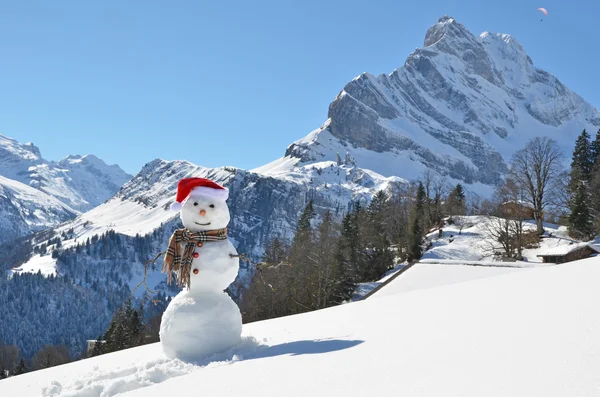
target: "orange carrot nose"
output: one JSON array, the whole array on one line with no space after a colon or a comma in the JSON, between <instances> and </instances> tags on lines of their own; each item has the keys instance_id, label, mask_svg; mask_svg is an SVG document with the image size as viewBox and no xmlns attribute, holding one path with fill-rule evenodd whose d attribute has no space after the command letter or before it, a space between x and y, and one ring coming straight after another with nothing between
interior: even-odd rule
<instances>
[{"instance_id":1,"label":"orange carrot nose","mask_svg":"<svg viewBox=\"0 0 600 397\"><path fill-rule=\"evenodd\" d=\"M206 213L206 211L204 210L202 210L198 213L202 216L204 216Z\"/></svg>"}]
</instances>

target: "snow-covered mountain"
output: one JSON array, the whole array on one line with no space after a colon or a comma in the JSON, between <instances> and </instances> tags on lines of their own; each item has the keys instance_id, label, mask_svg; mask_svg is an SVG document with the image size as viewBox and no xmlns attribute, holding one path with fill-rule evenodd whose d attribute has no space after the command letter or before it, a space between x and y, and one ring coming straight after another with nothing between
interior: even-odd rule
<instances>
[{"instance_id":1,"label":"snow-covered mountain","mask_svg":"<svg viewBox=\"0 0 600 397\"><path fill-rule=\"evenodd\" d=\"M17 181L0 176L0 244L24 235L49 228L76 216L76 212L53 196Z\"/></svg>"},{"instance_id":2,"label":"snow-covered mountain","mask_svg":"<svg viewBox=\"0 0 600 397\"><path fill-rule=\"evenodd\" d=\"M228 187L230 191L228 202L231 214L231 222L228 228L230 237L239 251L256 258L262 254L267 243L275 237L290 241L300 214L311 198L317 210L321 214L328 209L339 219L346 212L351 201L356 200L367 201L378 189L393 193L407 182L399 177L384 177L370 171L360 169L349 163L322 162L297 169L283 177L276 178L230 167L223 167L214 169L201 167L186 161L167 161L158 159L149 163L111 199L87 212L53 229L51 236L62 235L70 230L69 236L62 243L62 248L67 249L110 230L125 236L131 237L148 235L159 229L169 234L174 228L181 227L178 214L167 209L174 200L179 180L189 177L204 177ZM157 249L166 243L166 238L161 232L156 243ZM132 261L132 266L141 266L149 257ZM24 265L33 272L38 271L35 267ZM121 247L124 253L128 247ZM45 241L35 241L40 245Z\"/></svg>"},{"instance_id":3,"label":"snow-covered mountain","mask_svg":"<svg viewBox=\"0 0 600 397\"><path fill-rule=\"evenodd\" d=\"M126 173L117 165L108 165L98 158L92 155L80 156L69 156L59 162L49 161L42 158L39 148L31 143L21 144L15 140L0 135L0 175L12 179L30 186L56 198L76 212L84 212L111 198L131 176Z\"/></svg>"},{"instance_id":4,"label":"snow-covered mountain","mask_svg":"<svg viewBox=\"0 0 600 397\"><path fill-rule=\"evenodd\" d=\"M567 155L572 151L576 137L585 127L593 134L600 126L600 112L566 87L555 77L536 66L516 39L509 35L485 32L477 37L450 16L444 16L427 31L423 47L409 55L404 65L390 74L375 76L365 72L348 83L331 104L326 122L318 129L288 147L284 158L254 170L269 175L287 174L292 168L316 162L336 160L337 153L349 152L357 161L358 167L372 170L384 176L396 175L408 179L419 177L427 169L469 185L470 190L488 194L507 172L507 163L514 152L535 136L548 136L556 139Z\"/></svg>"},{"instance_id":5,"label":"snow-covered mountain","mask_svg":"<svg viewBox=\"0 0 600 397\"><path fill-rule=\"evenodd\" d=\"M39 148L31 143L21 144L13 139L0 135L0 215L0 243L51 227L73 218L79 214L92 208L112 197L131 176L127 174L116 165L106 165L103 161L92 155L82 156L70 156L58 162L48 161L42 158Z\"/></svg>"},{"instance_id":6,"label":"snow-covered mountain","mask_svg":"<svg viewBox=\"0 0 600 397\"><path fill-rule=\"evenodd\" d=\"M421 264L414 266L366 300L303 314L244 324L244 344L195 364L166 359L159 343L125 350L10 378L0 381L0 395L34 397L99 396L148 397L208 395L217 396L408 396L496 397L513 396L598 396L600 342L597 280L600 276L600 257L536 269L486 268L476 266Z\"/></svg>"}]
</instances>

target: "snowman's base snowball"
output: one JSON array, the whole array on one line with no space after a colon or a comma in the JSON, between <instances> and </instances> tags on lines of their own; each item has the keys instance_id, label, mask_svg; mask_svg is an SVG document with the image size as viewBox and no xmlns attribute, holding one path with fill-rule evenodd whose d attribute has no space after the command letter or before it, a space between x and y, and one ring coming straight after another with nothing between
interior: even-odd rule
<instances>
[{"instance_id":1,"label":"snowman's base snowball","mask_svg":"<svg viewBox=\"0 0 600 397\"><path fill-rule=\"evenodd\" d=\"M193 362L201 360L211 355L225 351L235 346L241 342L242 320L239 308L225 292L192 292L183 290L169 304L163 315L160 330L160 338L163 351L167 357Z\"/></svg>"}]
</instances>

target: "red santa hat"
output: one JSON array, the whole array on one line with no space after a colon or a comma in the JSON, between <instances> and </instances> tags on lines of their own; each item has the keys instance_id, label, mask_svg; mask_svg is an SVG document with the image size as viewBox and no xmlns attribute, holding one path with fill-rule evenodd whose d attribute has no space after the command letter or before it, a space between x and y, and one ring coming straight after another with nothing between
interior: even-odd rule
<instances>
[{"instance_id":1,"label":"red santa hat","mask_svg":"<svg viewBox=\"0 0 600 397\"><path fill-rule=\"evenodd\" d=\"M202 178L184 178L178 183L176 201L170 205L170 209L174 211L180 211L184 203L188 198L195 197L209 197L221 201L227 200L229 192L228 189L208 179Z\"/></svg>"}]
</instances>

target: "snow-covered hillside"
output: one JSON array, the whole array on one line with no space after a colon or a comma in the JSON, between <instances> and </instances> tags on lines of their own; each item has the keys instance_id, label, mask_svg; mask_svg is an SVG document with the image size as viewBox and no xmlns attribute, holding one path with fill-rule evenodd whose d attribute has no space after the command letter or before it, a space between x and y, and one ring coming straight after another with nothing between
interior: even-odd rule
<instances>
[{"instance_id":1,"label":"snow-covered hillside","mask_svg":"<svg viewBox=\"0 0 600 397\"><path fill-rule=\"evenodd\" d=\"M23 183L46 193L59 200L72 209L78 212L82 212L92 208L112 197L131 176L126 173L117 165L108 165L98 158L92 155L81 156L77 155L69 156L58 162L43 160L39 148L30 143L22 144L13 139L0 135L0 175Z\"/></svg>"},{"instance_id":2,"label":"snow-covered hillside","mask_svg":"<svg viewBox=\"0 0 600 397\"><path fill-rule=\"evenodd\" d=\"M379 190L392 192L407 182L394 176L387 178L370 171L331 162L308 166L279 178L270 177L237 169L224 167L215 169L200 167L186 161L174 161L154 160L148 164L109 201L52 230L56 236L69 231L73 232L62 243L63 249L67 249L110 230L126 236L147 235L158 229L171 231L179 222L178 213L168 210L169 204L173 202L179 180L188 177L206 177L230 188L229 204L232 218L229 228L229 235L236 245L238 250L259 258L269 240L276 237L291 241L299 215L309 200L313 199L319 213L329 208L338 218L344 214L352 200L367 200ZM36 256L19 269L37 272L36 263L48 264ZM149 258L139 258L142 263ZM136 266L138 261L132 261L132 266ZM166 240L157 243L166 245ZM36 241L40 246L44 241Z\"/></svg>"},{"instance_id":3,"label":"snow-covered hillside","mask_svg":"<svg viewBox=\"0 0 600 397\"><path fill-rule=\"evenodd\" d=\"M528 269L506 269L443 265L416 265L367 300L303 314L244 325L245 342L231 351L194 364L165 359L158 344L145 346L10 378L0 382L0 395L60 397L85 396L161 397L166 395L189 396L324 396L494 396L598 396L600 377L600 314L596 306L600 293L597 284L600 277L600 257L560 265ZM460 277L448 277L452 268L460 268Z\"/></svg>"},{"instance_id":4,"label":"snow-covered hillside","mask_svg":"<svg viewBox=\"0 0 600 397\"><path fill-rule=\"evenodd\" d=\"M349 152L360 168L369 169L385 176L395 175L408 179L420 177L425 170L432 170L455 183L459 181L468 185L469 190L488 196L507 171L507 163L514 152L535 136L549 136L556 139L566 154L571 152L576 138L585 127L593 135L600 127L600 112L562 84L557 78L537 67L513 36L486 32L477 37L451 17L444 16L427 31L423 47L410 54L402 67L387 75L361 74L345 86L329 107L328 119L321 127L289 146L283 158L254 170L269 175L280 175L307 164L335 159Z\"/></svg>"}]
</instances>

